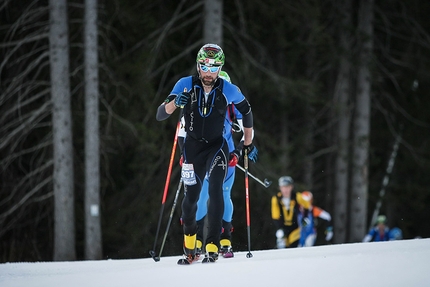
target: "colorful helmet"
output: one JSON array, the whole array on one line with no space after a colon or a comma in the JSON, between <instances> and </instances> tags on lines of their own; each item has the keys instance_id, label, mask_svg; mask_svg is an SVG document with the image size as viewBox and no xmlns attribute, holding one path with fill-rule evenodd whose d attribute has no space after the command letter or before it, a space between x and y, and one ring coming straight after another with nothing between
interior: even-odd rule
<instances>
[{"instance_id":1,"label":"colorful helmet","mask_svg":"<svg viewBox=\"0 0 430 287\"><path fill-rule=\"evenodd\" d=\"M313 194L309 191L304 191L300 194L302 194L302 198L306 201L310 202L312 205L313 201Z\"/></svg>"},{"instance_id":2,"label":"colorful helmet","mask_svg":"<svg viewBox=\"0 0 430 287\"><path fill-rule=\"evenodd\" d=\"M219 74L219 77L229 82L230 84L231 82L231 80L227 72L223 71L222 70Z\"/></svg>"},{"instance_id":3,"label":"colorful helmet","mask_svg":"<svg viewBox=\"0 0 430 287\"><path fill-rule=\"evenodd\" d=\"M196 61L198 63L203 64L207 66L223 66L225 62L225 56L223 50L218 45L214 44L206 44L198 51Z\"/></svg>"},{"instance_id":4,"label":"colorful helmet","mask_svg":"<svg viewBox=\"0 0 430 287\"><path fill-rule=\"evenodd\" d=\"M282 186L293 185L294 183L293 179L289 176L283 176L279 178L278 182L279 186Z\"/></svg>"},{"instance_id":5,"label":"colorful helmet","mask_svg":"<svg viewBox=\"0 0 430 287\"><path fill-rule=\"evenodd\" d=\"M386 220L386 216L384 215L380 215L377 217L377 221L378 225L380 223L385 224Z\"/></svg>"}]
</instances>

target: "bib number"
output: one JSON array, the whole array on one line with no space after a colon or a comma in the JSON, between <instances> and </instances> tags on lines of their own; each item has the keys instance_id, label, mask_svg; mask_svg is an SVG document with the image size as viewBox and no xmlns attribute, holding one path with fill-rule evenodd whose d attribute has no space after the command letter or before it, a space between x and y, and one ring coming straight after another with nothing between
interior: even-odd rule
<instances>
[{"instance_id":1,"label":"bib number","mask_svg":"<svg viewBox=\"0 0 430 287\"><path fill-rule=\"evenodd\" d=\"M181 176L185 185L195 185L197 182L195 176L195 174L193 164L191 164L183 163L182 167Z\"/></svg>"}]
</instances>

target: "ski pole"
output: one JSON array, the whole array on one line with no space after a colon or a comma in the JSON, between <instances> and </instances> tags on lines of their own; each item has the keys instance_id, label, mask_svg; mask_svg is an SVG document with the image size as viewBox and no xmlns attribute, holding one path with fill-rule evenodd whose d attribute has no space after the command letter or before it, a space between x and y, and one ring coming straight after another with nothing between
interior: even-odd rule
<instances>
[{"instance_id":1,"label":"ski pole","mask_svg":"<svg viewBox=\"0 0 430 287\"><path fill-rule=\"evenodd\" d=\"M153 250L150 250L149 253L154 260L157 261L156 259L157 257L155 251L157 241L160 228L166 199L168 190L173 163L177 144L178 135L181 123L180 118L181 120L181 114L180 116L177 125L172 149L168 171L166 179L164 191L162 199L162 204L159 217L157 229L153 247Z\"/></svg>"},{"instance_id":2,"label":"ski pole","mask_svg":"<svg viewBox=\"0 0 430 287\"><path fill-rule=\"evenodd\" d=\"M266 188L268 188L272 183L272 181L268 181L266 177L264 180L264 182L260 180L260 179L253 175L249 172L248 171L248 175L251 177ZM241 166L238 164L235 166L237 167L243 171L245 172L245 169Z\"/></svg>"},{"instance_id":3,"label":"ski pole","mask_svg":"<svg viewBox=\"0 0 430 287\"><path fill-rule=\"evenodd\" d=\"M383 179L382 185L381 189L379 193L379 198L375 208L373 212L369 228L369 230L376 224L377 218L378 217L380 208L382 204L382 200L385 194L385 190L389 182L389 178L393 168L397 154L397 153L401 139L401 138L400 134L398 134L395 140L390 158L388 162L388 165L386 169L386 173Z\"/></svg>"},{"instance_id":4,"label":"ski pole","mask_svg":"<svg viewBox=\"0 0 430 287\"><path fill-rule=\"evenodd\" d=\"M250 214L249 197L249 193L248 174L248 152L246 148L244 151L244 164L245 178L245 182L246 202L246 211L247 227L248 247L248 252L246 256L247 258L251 258L253 256L251 252L251 248L250 229Z\"/></svg>"},{"instance_id":5,"label":"ski pole","mask_svg":"<svg viewBox=\"0 0 430 287\"><path fill-rule=\"evenodd\" d=\"M160 260L166 240L169 230L172 220L176 206L178 198L183 182L182 178L181 176L180 180L176 193L173 204L170 214L168 222L164 236L162 242L160 250L158 257L153 258L156 262Z\"/></svg>"}]
</instances>

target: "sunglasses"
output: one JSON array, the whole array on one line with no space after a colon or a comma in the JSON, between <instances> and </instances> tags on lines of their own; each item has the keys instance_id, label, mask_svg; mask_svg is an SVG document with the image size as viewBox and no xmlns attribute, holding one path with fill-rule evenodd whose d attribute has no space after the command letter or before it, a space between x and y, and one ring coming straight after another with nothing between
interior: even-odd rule
<instances>
[{"instance_id":1,"label":"sunglasses","mask_svg":"<svg viewBox=\"0 0 430 287\"><path fill-rule=\"evenodd\" d=\"M210 71L211 73L215 73L219 71L220 67L221 66L215 66L209 67L205 65L200 64L200 68L203 72L207 72Z\"/></svg>"}]
</instances>

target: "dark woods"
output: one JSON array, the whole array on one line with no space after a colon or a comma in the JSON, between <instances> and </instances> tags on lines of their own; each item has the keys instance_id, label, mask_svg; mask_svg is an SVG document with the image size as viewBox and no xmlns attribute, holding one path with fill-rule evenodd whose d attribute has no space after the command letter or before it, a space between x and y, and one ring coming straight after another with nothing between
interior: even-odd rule
<instances>
[{"instance_id":1,"label":"dark woods","mask_svg":"<svg viewBox=\"0 0 430 287\"><path fill-rule=\"evenodd\" d=\"M277 178L287 174L294 178L297 190L312 190L316 203L334 215L335 243L359 241L353 222L356 216L367 225L359 229L367 231L380 191L390 155L397 136L401 138L394 168L382 199L381 213L388 215L388 225L400 227L405 238L430 237L429 219L426 203L430 202L430 181L429 102L430 74L430 3L426 1L340 1L280 1L223 1L223 48L226 55L225 69L251 101L254 114L256 141L259 151L259 162L250 166L250 172L259 178L274 181L268 189L250 178L251 223L252 249L275 248L275 238L270 216L270 197L277 192ZM153 246L174 136L177 117L161 123L155 120L156 107L166 98L177 78L195 72L195 54L203 43L204 1L132 1L107 0L98 2L100 149L100 186L103 258L149 258L148 252ZM49 1L0 0L0 262L52 260L54 247L53 137L49 37ZM77 259L84 259L85 124L83 23L85 2L68 0L67 5L73 146L75 234ZM233 242L236 250L247 250L244 179L239 169L231 196L235 206ZM368 143L367 158L360 173L366 174L366 202L358 216L354 204L354 169L360 155L353 151L362 142ZM178 204L162 255L178 255L181 251L180 203ZM163 236L180 174L177 151L159 239ZM359 116L368 106L369 136L357 137ZM363 105L361 101L365 83L369 83L369 105ZM366 22L367 13L358 12L369 3L373 17ZM364 22L372 26L371 33L365 33ZM316 244L325 244L321 235ZM363 66L368 72L363 78Z\"/></svg>"}]
</instances>

